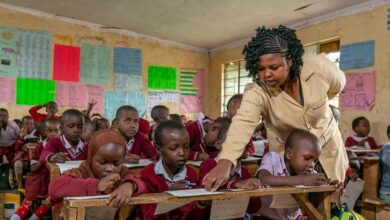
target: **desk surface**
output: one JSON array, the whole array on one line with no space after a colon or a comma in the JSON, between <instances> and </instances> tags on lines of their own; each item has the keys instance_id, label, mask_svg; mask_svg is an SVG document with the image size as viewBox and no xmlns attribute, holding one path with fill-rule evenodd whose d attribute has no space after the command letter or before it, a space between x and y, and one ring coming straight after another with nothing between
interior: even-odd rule
<instances>
[{"instance_id":1,"label":"desk surface","mask_svg":"<svg viewBox=\"0 0 390 220\"><path fill-rule=\"evenodd\" d=\"M367 157L367 156L365 157L351 157L350 160L356 160L369 161L373 162L374 161L379 161L379 157L377 156Z\"/></svg>"},{"instance_id":2,"label":"desk surface","mask_svg":"<svg viewBox=\"0 0 390 220\"><path fill-rule=\"evenodd\" d=\"M347 148L347 151L350 151L356 153L377 153L381 150L379 149L361 149L357 148L355 149Z\"/></svg>"}]
</instances>

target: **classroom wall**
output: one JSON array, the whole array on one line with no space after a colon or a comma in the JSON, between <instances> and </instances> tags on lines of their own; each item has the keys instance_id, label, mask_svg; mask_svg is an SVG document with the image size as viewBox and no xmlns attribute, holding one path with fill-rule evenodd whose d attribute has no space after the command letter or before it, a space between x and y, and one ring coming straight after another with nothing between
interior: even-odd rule
<instances>
[{"instance_id":1,"label":"classroom wall","mask_svg":"<svg viewBox=\"0 0 390 220\"><path fill-rule=\"evenodd\" d=\"M149 65L166 66L189 68L203 68L206 74L208 73L209 57L206 52L197 52L173 46L168 46L164 44L141 37L134 37L111 32L94 30L88 27L73 24L53 19L40 17L0 8L0 26L41 31L45 31L53 34L64 35L63 41L53 37L53 43L65 44L66 36L72 37L72 41L70 45L80 46L81 43L101 44L113 47L116 43L120 42L130 48L138 48L142 49L142 92L147 92L147 69ZM10 118L19 118L28 113L29 106L0 103L0 106L8 109L10 113ZM111 83L104 88L107 90L113 90L113 71L110 72ZM60 107L62 111L70 107Z\"/></svg>"},{"instance_id":2,"label":"classroom wall","mask_svg":"<svg viewBox=\"0 0 390 220\"><path fill-rule=\"evenodd\" d=\"M381 6L374 9L347 16L337 18L317 24L298 29L297 34L304 45L339 36L341 45L369 40L375 40L375 51L374 66L366 68L346 71L346 73L353 72L376 71L376 103L372 111L341 110L341 117L340 126L341 132L344 138L352 134L351 123L354 118L360 116L365 116L371 121L371 134L377 141L379 145L387 141L386 130L388 124L390 124L390 103L389 99L390 89L390 34L386 29L386 19L388 6ZM206 76L209 83L208 90L208 98L206 102L206 113L214 118L220 114L221 96L221 87L222 73L221 66L222 64L242 58L242 54L243 45L238 47L221 50L211 53L210 60L210 74Z\"/></svg>"}]
</instances>

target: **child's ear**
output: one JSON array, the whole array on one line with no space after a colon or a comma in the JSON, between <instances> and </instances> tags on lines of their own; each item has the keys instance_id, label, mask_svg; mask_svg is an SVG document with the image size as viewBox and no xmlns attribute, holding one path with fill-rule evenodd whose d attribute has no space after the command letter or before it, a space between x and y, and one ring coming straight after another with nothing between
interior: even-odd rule
<instances>
[{"instance_id":1,"label":"child's ear","mask_svg":"<svg viewBox=\"0 0 390 220\"><path fill-rule=\"evenodd\" d=\"M158 154L161 155L161 147L159 145L155 145L155 149L156 148Z\"/></svg>"},{"instance_id":2,"label":"child's ear","mask_svg":"<svg viewBox=\"0 0 390 220\"><path fill-rule=\"evenodd\" d=\"M290 55L287 59L287 64L290 69L292 65L292 58Z\"/></svg>"},{"instance_id":3,"label":"child's ear","mask_svg":"<svg viewBox=\"0 0 390 220\"><path fill-rule=\"evenodd\" d=\"M292 149L290 148L286 148L285 153L286 158L290 160L292 157Z\"/></svg>"}]
</instances>

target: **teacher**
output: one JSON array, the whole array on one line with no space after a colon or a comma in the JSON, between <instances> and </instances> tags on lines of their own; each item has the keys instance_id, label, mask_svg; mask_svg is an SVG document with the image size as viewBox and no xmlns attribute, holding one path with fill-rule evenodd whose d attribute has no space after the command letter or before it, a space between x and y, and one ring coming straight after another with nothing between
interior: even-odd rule
<instances>
[{"instance_id":1,"label":"teacher","mask_svg":"<svg viewBox=\"0 0 390 220\"><path fill-rule=\"evenodd\" d=\"M255 128L262 117L270 133L269 140L270 150L279 152L284 151L284 144L289 134L295 129L305 129L317 136L322 147L320 162L328 178L343 181L348 165L348 161L342 138L335 119L328 104L328 100L338 95L345 85L345 74L323 55L308 56L303 58L304 51L303 46L293 30L281 25L277 28L267 29L263 27L257 29L256 35L244 48L243 53L245 57L246 68L256 83L254 87L245 93L239 110L233 119L220 155L220 159L216 167L207 174L203 181L207 190L217 190L229 177L231 171L235 166Z\"/></svg>"}]
</instances>

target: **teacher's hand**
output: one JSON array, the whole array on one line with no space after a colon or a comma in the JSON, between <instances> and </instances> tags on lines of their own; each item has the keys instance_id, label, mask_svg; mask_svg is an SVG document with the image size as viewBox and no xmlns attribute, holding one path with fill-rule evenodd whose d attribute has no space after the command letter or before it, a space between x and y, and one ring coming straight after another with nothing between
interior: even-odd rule
<instances>
[{"instance_id":1,"label":"teacher's hand","mask_svg":"<svg viewBox=\"0 0 390 220\"><path fill-rule=\"evenodd\" d=\"M233 167L233 163L231 161L224 159L220 159L218 162L217 166L212 169L203 179L203 184L207 190L211 191L215 191L221 186L228 181L231 171Z\"/></svg>"}]
</instances>

